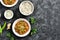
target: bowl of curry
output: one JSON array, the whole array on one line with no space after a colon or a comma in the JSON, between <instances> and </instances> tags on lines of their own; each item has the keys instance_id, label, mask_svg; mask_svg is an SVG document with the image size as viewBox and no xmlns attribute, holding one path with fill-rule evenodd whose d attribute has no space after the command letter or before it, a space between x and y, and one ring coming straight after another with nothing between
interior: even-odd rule
<instances>
[{"instance_id":1,"label":"bowl of curry","mask_svg":"<svg viewBox=\"0 0 60 40\"><path fill-rule=\"evenodd\" d=\"M27 36L30 32L31 30L31 26L29 22L25 19L24 18L20 18L16 20L15 20L12 26L12 30L15 35L19 37L23 37Z\"/></svg>"},{"instance_id":2,"label":"bowl of curry","mask_svg":"<svg viewBox=\"0 0 60 40\"><path fill-rule=\"evenodd\" d=\"M12 7L16 5L18 1L19 0L1 0L1 4L6 7Z\"/></svg>"}]
</instances>

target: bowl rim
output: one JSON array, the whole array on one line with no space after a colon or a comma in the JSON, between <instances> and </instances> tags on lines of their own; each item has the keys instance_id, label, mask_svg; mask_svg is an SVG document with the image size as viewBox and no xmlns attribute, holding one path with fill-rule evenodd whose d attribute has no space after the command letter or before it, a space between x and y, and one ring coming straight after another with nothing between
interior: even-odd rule
<instances>
[{"instance_id":1,"label":"bowl rim","mask_svg":"<svg viewBox=\"0 0 60 40\"><path fill-rule=\"evenodd\" d=\"M27 16L31 15L34 11L34 6L32 2L27 0L26 1L22 1L19 6L19 10L21 14ZM32 8L32 12L28 13L30 14L25 14L21 11L20 6L23 5L21 4L25 2L29 2L31 4Z\"/></svg>"},{"instance_id":2,"label":"bowl rim","mask_svg":"<svg viewBox=\"0 0 60 40\"><path fill-rule=\"evenodd\" d=\"M15 20L12 26L12 30L15 35L19 37L23 37L27 36L30 32L31 30L31 26L29 22L25 19L24 18L20 18L16 20ZM21 20L22 20L23 20L27 22L29 26L29 29L25 34L21 35L16 32L14 28L16 23Z\"/></svg>"},{"instance_id":3,"label":"bowl rim","mask_svg":"<svg viewBox=\"0 0 60 40\"><path fill-rule=\"evenodd\" d=\"M3 0L0 1L3 6L7 7L11 7L15 6L18 2L18 0L15 1L17 2L13 3L15 4L9 5L4 4Z\"/></svg>"}]
</instances>

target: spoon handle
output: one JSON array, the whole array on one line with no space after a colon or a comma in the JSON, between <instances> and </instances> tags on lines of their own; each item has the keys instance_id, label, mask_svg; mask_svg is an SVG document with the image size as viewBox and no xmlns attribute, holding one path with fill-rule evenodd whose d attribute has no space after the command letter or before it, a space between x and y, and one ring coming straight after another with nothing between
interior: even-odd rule
<instances>
[{"instance_id":1,"label":"spoon handle","mask_svg":"<svg viewBox=\"0 0 60 40\"><path fill-rule=\"evenodd\" d=\"M0 19L1 17L1 12L0 14Z\"/></svg>"}]
</instances>

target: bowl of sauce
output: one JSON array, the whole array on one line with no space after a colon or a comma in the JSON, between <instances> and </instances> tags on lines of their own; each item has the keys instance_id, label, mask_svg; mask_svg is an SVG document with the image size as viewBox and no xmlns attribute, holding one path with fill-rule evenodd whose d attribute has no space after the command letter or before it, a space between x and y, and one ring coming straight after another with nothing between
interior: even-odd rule
<instances>
[{"instance_id":1,"label":"bowl of sauce","mask_svg":"<svg viewBox=\"0 0 60 40\"><path fill-rule=\"evenodd\" d=\"M11 10L6 10L4 13L4 17L7 19L12 19L14 15L13 11Z\"/></svg>"},{"instance_id":2,"label":"bowl of sauce","mask_svg":"<svg viewBox=\"0 0 60 40\"><path fill-rule=\"evenodd\" d=\"M16 5L18 1L19 0L1 0L2 5L4 5L6 7L12 7Z\"/></svg>"},{"instance_id":3,"label":"bowl of sauce","mask_svg":"<svg viewBox=\"0 0 60 40\"><path fill-rule=\"evenodd\" d=\"M12 30L15 35L19 37L24 37L28 35L30 33L31 27L30 23L25 19L24 18L20 18L15 21L14 22L12 26Z\"/></svg>"}]
</instances>

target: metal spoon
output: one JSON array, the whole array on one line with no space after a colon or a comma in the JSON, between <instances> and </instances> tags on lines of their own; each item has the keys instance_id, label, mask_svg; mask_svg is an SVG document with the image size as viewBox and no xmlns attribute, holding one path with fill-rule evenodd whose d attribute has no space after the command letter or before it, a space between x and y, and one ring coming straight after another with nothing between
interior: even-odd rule
<instances>
[{"instance_id":1,"label":"metal spoon","mask_svg":"<svg viewBox=\"0 0 60 40\"><path fill-rule=\"evenodd\" d=\"M1 17L1 12L0 14L0 19Z\"/></svg>"}]
</instances>

